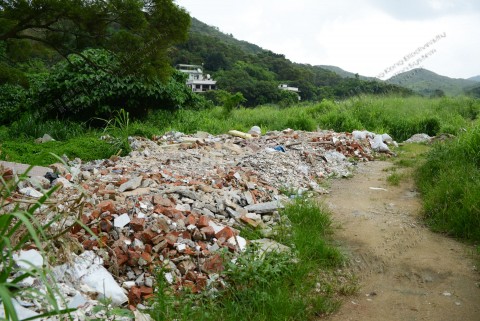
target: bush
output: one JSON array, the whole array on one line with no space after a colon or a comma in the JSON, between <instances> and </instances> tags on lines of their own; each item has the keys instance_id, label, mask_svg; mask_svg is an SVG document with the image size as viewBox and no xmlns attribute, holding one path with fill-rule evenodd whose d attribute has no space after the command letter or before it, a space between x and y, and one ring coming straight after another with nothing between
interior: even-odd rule
<instances>
[{"instance_id":1,"label":"bush","mask_svg":"<svg viewBox=\"0 0 480 321\"><path fill-rule=\"evenodd\" d=\"M5 84L0 86L0 125L5 124L9 124L18 119L18 115L25 109L27 101L27 91L22 87L18 85Z\"/></svg>"},{"instance_id":2,"label":"bush","mask_svg":"<svg viewBox=\"0 0 480 321\"><path fill-rule=\"evenodd\" d=\"M178 71L174 72L172 76L167 83L163 83L159 78L123 74L120 63L116 57L104 50L89 49L82 53L96 65L88 64L81 58L74 54L69 57L70 63L61 62L55 66L43 85L39 88L36 98L36 104L43 109L42 113L51 118L59 117L77 120L87 120L92 117L109 118L114 111L122 109L127 110L134 119L147 116L149 110L160 109L174 110L185 107L196 108L205 103L204 99L193 93L185 84L186 75Z\"/></svg>"}]
</instances>

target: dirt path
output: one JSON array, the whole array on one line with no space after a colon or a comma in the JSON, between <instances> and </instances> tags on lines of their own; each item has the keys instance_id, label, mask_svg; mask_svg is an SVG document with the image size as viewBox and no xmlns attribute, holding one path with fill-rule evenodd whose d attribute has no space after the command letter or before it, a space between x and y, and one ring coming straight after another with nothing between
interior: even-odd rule
<instances>
[{"instance_id":1,"label":"dirt path","mask_svg":"<svg viewBox=\"0 0 480 321\"><path fill-rule=\"evenodd\" d=\"M423 226L418 218L420 203L412 182L404 182L398 187L389 186L386 181L388 173L383 170L393 165L387 162L376 161L361 165L352 179L334 181L330 194L326 198L326 202L332 210L334 221L340 223L335 236L351 258L351 267L359 278L360 288L357 295L347 298L338 313L328 318L328 320L385 320L480 321L480 276L471 255L473 248L431 232Z\"/></svg>"}]
</instances>

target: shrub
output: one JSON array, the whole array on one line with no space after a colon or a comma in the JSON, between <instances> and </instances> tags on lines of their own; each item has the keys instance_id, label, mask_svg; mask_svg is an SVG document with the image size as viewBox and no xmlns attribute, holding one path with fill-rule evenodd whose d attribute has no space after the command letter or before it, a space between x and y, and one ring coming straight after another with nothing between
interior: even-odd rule
<instances>
[{"instance_id":1,"label":"shrub","mask_svg":"<svg viewBox=\"0 0 480 321\"><path fill-rule=\"evenodd\" d=\"M27 100L27 91L22 87L18 85L5 84L0 86L0 125L5 124L9 124L16 120L18 116L25 108Z\"/></svg>"},{"instance_id":2,"label":"shrub","mask_svg":"<svg viewBox=\"0 0 480 321\"><path fill-rule=\"evenodd\" d=\"M104 50L89 49L83 52L84 56L91 60L95 67L90 64L86 64L83 59L75 55L69 57L70 62L61 62L55 66L43 85L39 88L36 98L36 103L43 109L42 114L46 114L50 118L58 117L79 120L87 120L92 117L109 118L114 111L122 109L128 111L133 118L146 117L149 110L160 109L172 110L184 107L198 108L198 105L204 104L205 100L193 93L185 84L186 75L178 71L174 73L167 83L163 83L159 78L142 76L128 75L122 72L119 61L115 56Z\"/></svg>"}]
</instances>

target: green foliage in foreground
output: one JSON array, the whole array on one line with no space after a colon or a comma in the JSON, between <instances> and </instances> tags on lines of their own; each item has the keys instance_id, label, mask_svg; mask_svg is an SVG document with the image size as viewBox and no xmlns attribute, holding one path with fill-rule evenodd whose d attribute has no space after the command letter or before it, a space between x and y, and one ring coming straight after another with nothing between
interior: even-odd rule
<instances>
[{"instance_id":1,"label":"green foliage in foreground","mask_svg":"<svg viewBox=\"0 0 480 321\"><path fill-rule=\"evenodd\" d=\"M14 208L7 212L2 211L12 200L12 196L20 183L5 182L0 176L0 297L2 305L0 313L8 320L15 321L19 320L14 307L13 298L24 296L33 296L47 311L36 317L29 318L29 320L40 319L44 320L50 316L65 314L73 310L61 310L57 301L58 291L55 284L51 282L50 272L46 264L42 266L17 267L14 260L14 254L23 249L28 245L35 245L45 261L46 259L45 248L52 241L47 231L50 227L62 218L61 214L46 215L45 211L51 211L45 206L47 210L41 209L57 188L53 188L48 191L34 204L26 208L22 204L22 200L16 200ZM42 290L36 287L28 287L20 285L29 277L37 279L43 286ZM26 178L21 176L21 180Z\"/></svg>"},{"instance_id":2,"label":"green foliage in foreground","mask_svg":"<svg viewBox=\"0 0 480 321\"><path fill-rule=\"evenodd\" d=\"M300 199L286 206L283 212L283 219L290 222L289 233L279 233L278 239L292 248L292 253L278 253L272 252L262 255L256 247L250 246L234 263L226 259L226 270L222 272L226 279L226 286L218 292L209 292L201 294L182 293L176 296L168 291L162 275L159 276L159 289L151 315L156 320L272 320L311 320L318 316L333 312L338 307L338 303L334 298L335 292L345 293L343 289L335 289L318 278L322 270L337 267L342 263L342 257L338 250L330 246L326 240L330 229L331 222L327 213L312 200ZM322 288L317 287L318 282L322 282Z\"/></svg>"},{"instance_id":3,"label":"green foliage in foreground","mask_svg":"<svg viewBox=\"0 0 480 321\"><path fill-rule=\"evenodd\" d=\"M434 230L446 233L451 236L469 239L475 241L480 241L480 124L478 123L474 126L468 129L466 133L459 136L455 140L443 143L437 143L428 155L425 163L417 170L416 181L423 195L424 205L424 214L427 221Z\"/></svg>"}]
</instances>

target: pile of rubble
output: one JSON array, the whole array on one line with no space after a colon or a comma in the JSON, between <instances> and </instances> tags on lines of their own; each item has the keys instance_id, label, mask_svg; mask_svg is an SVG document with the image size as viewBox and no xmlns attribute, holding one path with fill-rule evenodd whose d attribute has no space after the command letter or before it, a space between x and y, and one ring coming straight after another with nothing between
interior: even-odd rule
<instances>
[{"instance_id":1,"label":"pile of rubble","mask_svg":"<svg viewBox=\"0 0 480 321\"><path fill-rule=\"evenodd\" d=\"M219 274L224 268L221 250L236 253L245 249L249 241L238 234L245 225L262 232L265 244L270 244L268 237L275 233L275 226L282 219L278 211L289 197L280 191L300 193L310 190L319 193L329 192L319 185L323 179L334 176L343 177L350 175L355 162L373 160L375 152L372 147L376 142L368 136L358 137L350 133L337 133L330 131L304 132L288 129L280 132L270 132L262 136L255 130L250 134L233 131L227 135L214 136L201 132L193 135L171 132L151 140L136 137L128 138L132 151L128 156L83 163L77 159L65 166L59 163L51 166L53 172L43 177L35 177L20 183L18 192L25 197L34 199L42 196L46 189L58 184L62 186L54 195L58 212L68 212L73 200L82 200L81 224L75 223L77 213L72 213L61 224L72 226L67 237L81 249L61 265L53 268L55 278L66 297L66 306L80 309L76 311L78 320L90 312L88 308L98 303L95 299L97 295L109 297L114 305L126 305L132 309L153 296L156 279L160 266L166 281L176 289L188 288L194 293L213 287L219 282Z\"/></svg>"}]
</instances>

